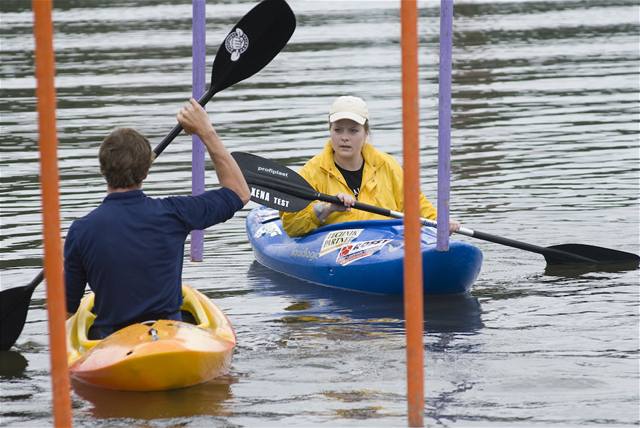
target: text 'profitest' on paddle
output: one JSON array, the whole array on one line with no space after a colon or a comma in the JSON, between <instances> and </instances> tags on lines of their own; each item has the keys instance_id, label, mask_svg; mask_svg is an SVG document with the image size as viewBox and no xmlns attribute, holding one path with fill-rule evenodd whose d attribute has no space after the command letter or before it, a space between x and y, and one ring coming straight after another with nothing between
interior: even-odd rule
<instances>
[{"instance_id":1,"label":"text 'profitest' on paddle","mask_svg":"<svg viewBox=\"0 0 640 428\"><path fill-rule=\"evenodd\" d=\"M251 201L282 211L299 211L315 200L339 204L343 203L336 197L318 192L301 176L294 171L276 162L249 153L235 152L232 155L240 167L251 189ZM548 265L566 265L579 264L596 266L609 265L618 265L623 269L637 269L640 264L640 257L635 254L586 244L565 244L542 247L462 227L455 233L543 255ZM357 202L352 208L394 218L404 218L403 213L367 204ZM425 219L421 219L423 226L436 227L438 223Z\"/></svg>"},{"instance_id":2,"label":"text 'profitest' on paddle","mask_svg":"<svg viewBox=\"0 0 640 428\"><path fill-rule=\"evenodd\" d=\"M265 67L287 44L296 27L296 18L285 0L264 0L249 11L229 32L218 49L213 64L211 82L208 91L197 101L204 107L215 94L255 74ZM43 279L44 275L42 270L33 281L27 285L0 291L0 350L8 350L15 342L22 331L33 292ZM182 131L182 126L178 124L171 131L154 149L154 158L160 155L164 150Z\"/></svg>"}]
</instances>

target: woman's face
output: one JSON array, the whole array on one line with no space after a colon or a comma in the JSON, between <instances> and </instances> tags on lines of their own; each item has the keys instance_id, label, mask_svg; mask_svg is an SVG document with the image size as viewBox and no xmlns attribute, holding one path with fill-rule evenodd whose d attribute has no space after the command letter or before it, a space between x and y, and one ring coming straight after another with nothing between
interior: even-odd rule
<instances>
[{"instance_id":1,"label":"woman's face","mask_svg":"<svg viewBox=\"0 0 640 428\"><path fill-rule=\"evenodd\" d=\"M361 155L361 151L367 136L364 126L350 119L343 119L333 122L330 126L330 133L334 155L338 160L351 161L360 159Z\"/></svg>"}]
</instances>

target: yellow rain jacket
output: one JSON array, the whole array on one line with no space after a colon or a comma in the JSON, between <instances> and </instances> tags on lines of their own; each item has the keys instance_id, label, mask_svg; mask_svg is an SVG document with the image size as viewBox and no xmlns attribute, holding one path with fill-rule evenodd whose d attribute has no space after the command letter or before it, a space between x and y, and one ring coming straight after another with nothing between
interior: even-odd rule
<instances>
[{"instance_id":1,"label":"yellow rain jacket","mask_svg":"<svg viewBox=\"0 0 640 428\"><path fill-rule=\"evenodd\" d=\"M392 156L378 150L366 141L363 147L362 152L364 160L363 176L358 201L388 209L403 212L403 169ZM339 192L353 195L344 178L335 165L333 155L333 150L330 139L325 146L324 150L307 162L299 172L309 183L314 188L321 193L335 195ZM355 209L348 211L331 213L324 223L320 223L313 210L313 202L303 210L296 212L280 212L284 229L289 236L298 236L306 234L322 225L352 221L378 219L389 219L386 217ZM421 216L432 220L436 220L436 211L432 204L420 192L420 208Z\"/></svg>"}]
</instances>

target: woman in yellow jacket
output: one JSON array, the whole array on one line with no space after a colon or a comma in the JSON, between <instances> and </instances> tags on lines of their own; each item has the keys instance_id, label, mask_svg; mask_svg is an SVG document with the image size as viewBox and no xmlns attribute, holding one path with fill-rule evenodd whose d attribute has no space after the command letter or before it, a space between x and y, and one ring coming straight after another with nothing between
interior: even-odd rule
<instances>
[{"instance_id":1,"label":"woman in yellow jacket","mask_svg":"<svg viewBox=\"0 0 640 428\"><path fill-rule=\"evenodd\" d=\"M363 211L349 209L357 201L397 211L403 212L403 172L401 167L393 157L374 148L368 141L369 130L368 111L366 103L360 98L352 96L341 96L336 99L329 110L330 138L325 145L324 150L306 163L299 173L319 192L338 196L344 205L316 202L297 212L281 212L283 227L289 236L298 236L306 234L323 225L358 220L385 219L386 217ZM420 192L420 208L421 216L432 220L436 220L436 211L432 204ZM459 223L452 220L450 226L452 232L460 227Z\"/></svg>"}]
</instances>

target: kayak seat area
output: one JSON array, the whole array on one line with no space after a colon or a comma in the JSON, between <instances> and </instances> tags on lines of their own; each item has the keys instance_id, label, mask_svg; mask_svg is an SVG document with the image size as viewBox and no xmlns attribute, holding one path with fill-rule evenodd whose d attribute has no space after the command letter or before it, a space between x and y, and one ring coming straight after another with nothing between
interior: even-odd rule
<instances>
[{"instance_id":1,"label":"kayak seat area","mask_svg":"<svg viewBox=\"0 0 640 428\"><path fill-rule=\"evenodd\" d=\"M67 320L67 328L73 329L67 336L68 362L70 364L74 361L80 358L81 355L98 344L101 340L89 340L88 333L96 317L91 311L94 304L94 294L90 293L83 297L76 313Z\"/></svg>"},{"instance_id":2,"label":"kayak seat area","mask_svg":"<svg viewBox=\"0 0 640 428\"><path fill-rule=\"evenodd\" d=\"M181 308L181 313L182 321L189 324L197 325L197 321L194 315L189 311L182 309Z\"/></svg>"},{"instance_id":3,"label":"kayak seat area","mask_svg":"<svg viewBox=\"0 0 640 428\"><path fill-rule=\"evenodd\" d=\"M183 303L181 309L181 313L187 312L193 318L193 322L186 320L183 316L183 321L196 325L201 328L206 329L210 328L210 323L209 318L206 313L194 290L187 286L182 285Z\"/></svg>"},{"instance_id":4,"label":"kayak seat area","mask_svg":"<svg viewBox=\"0 0 640 428\"><path fill-rule=\"evenodd\" d=\"M97 316L92 312L95 297L93 293L89 293L82 298L78 309L74 315L67 321L67 325L72 327L74 331L67 337L73 338L74 343L68 343L68 349L81 349L83 353L95 347L101 340L91 338L91 328ZM183 304L181 308L181 313L183 321L205 329L210 328L210 322L202 304L193 290L190 287L182 285L183 300ZM78 358L80 354L76 355L70 355L69 358L74 360Z\"/></svg>"}]
</instances>

